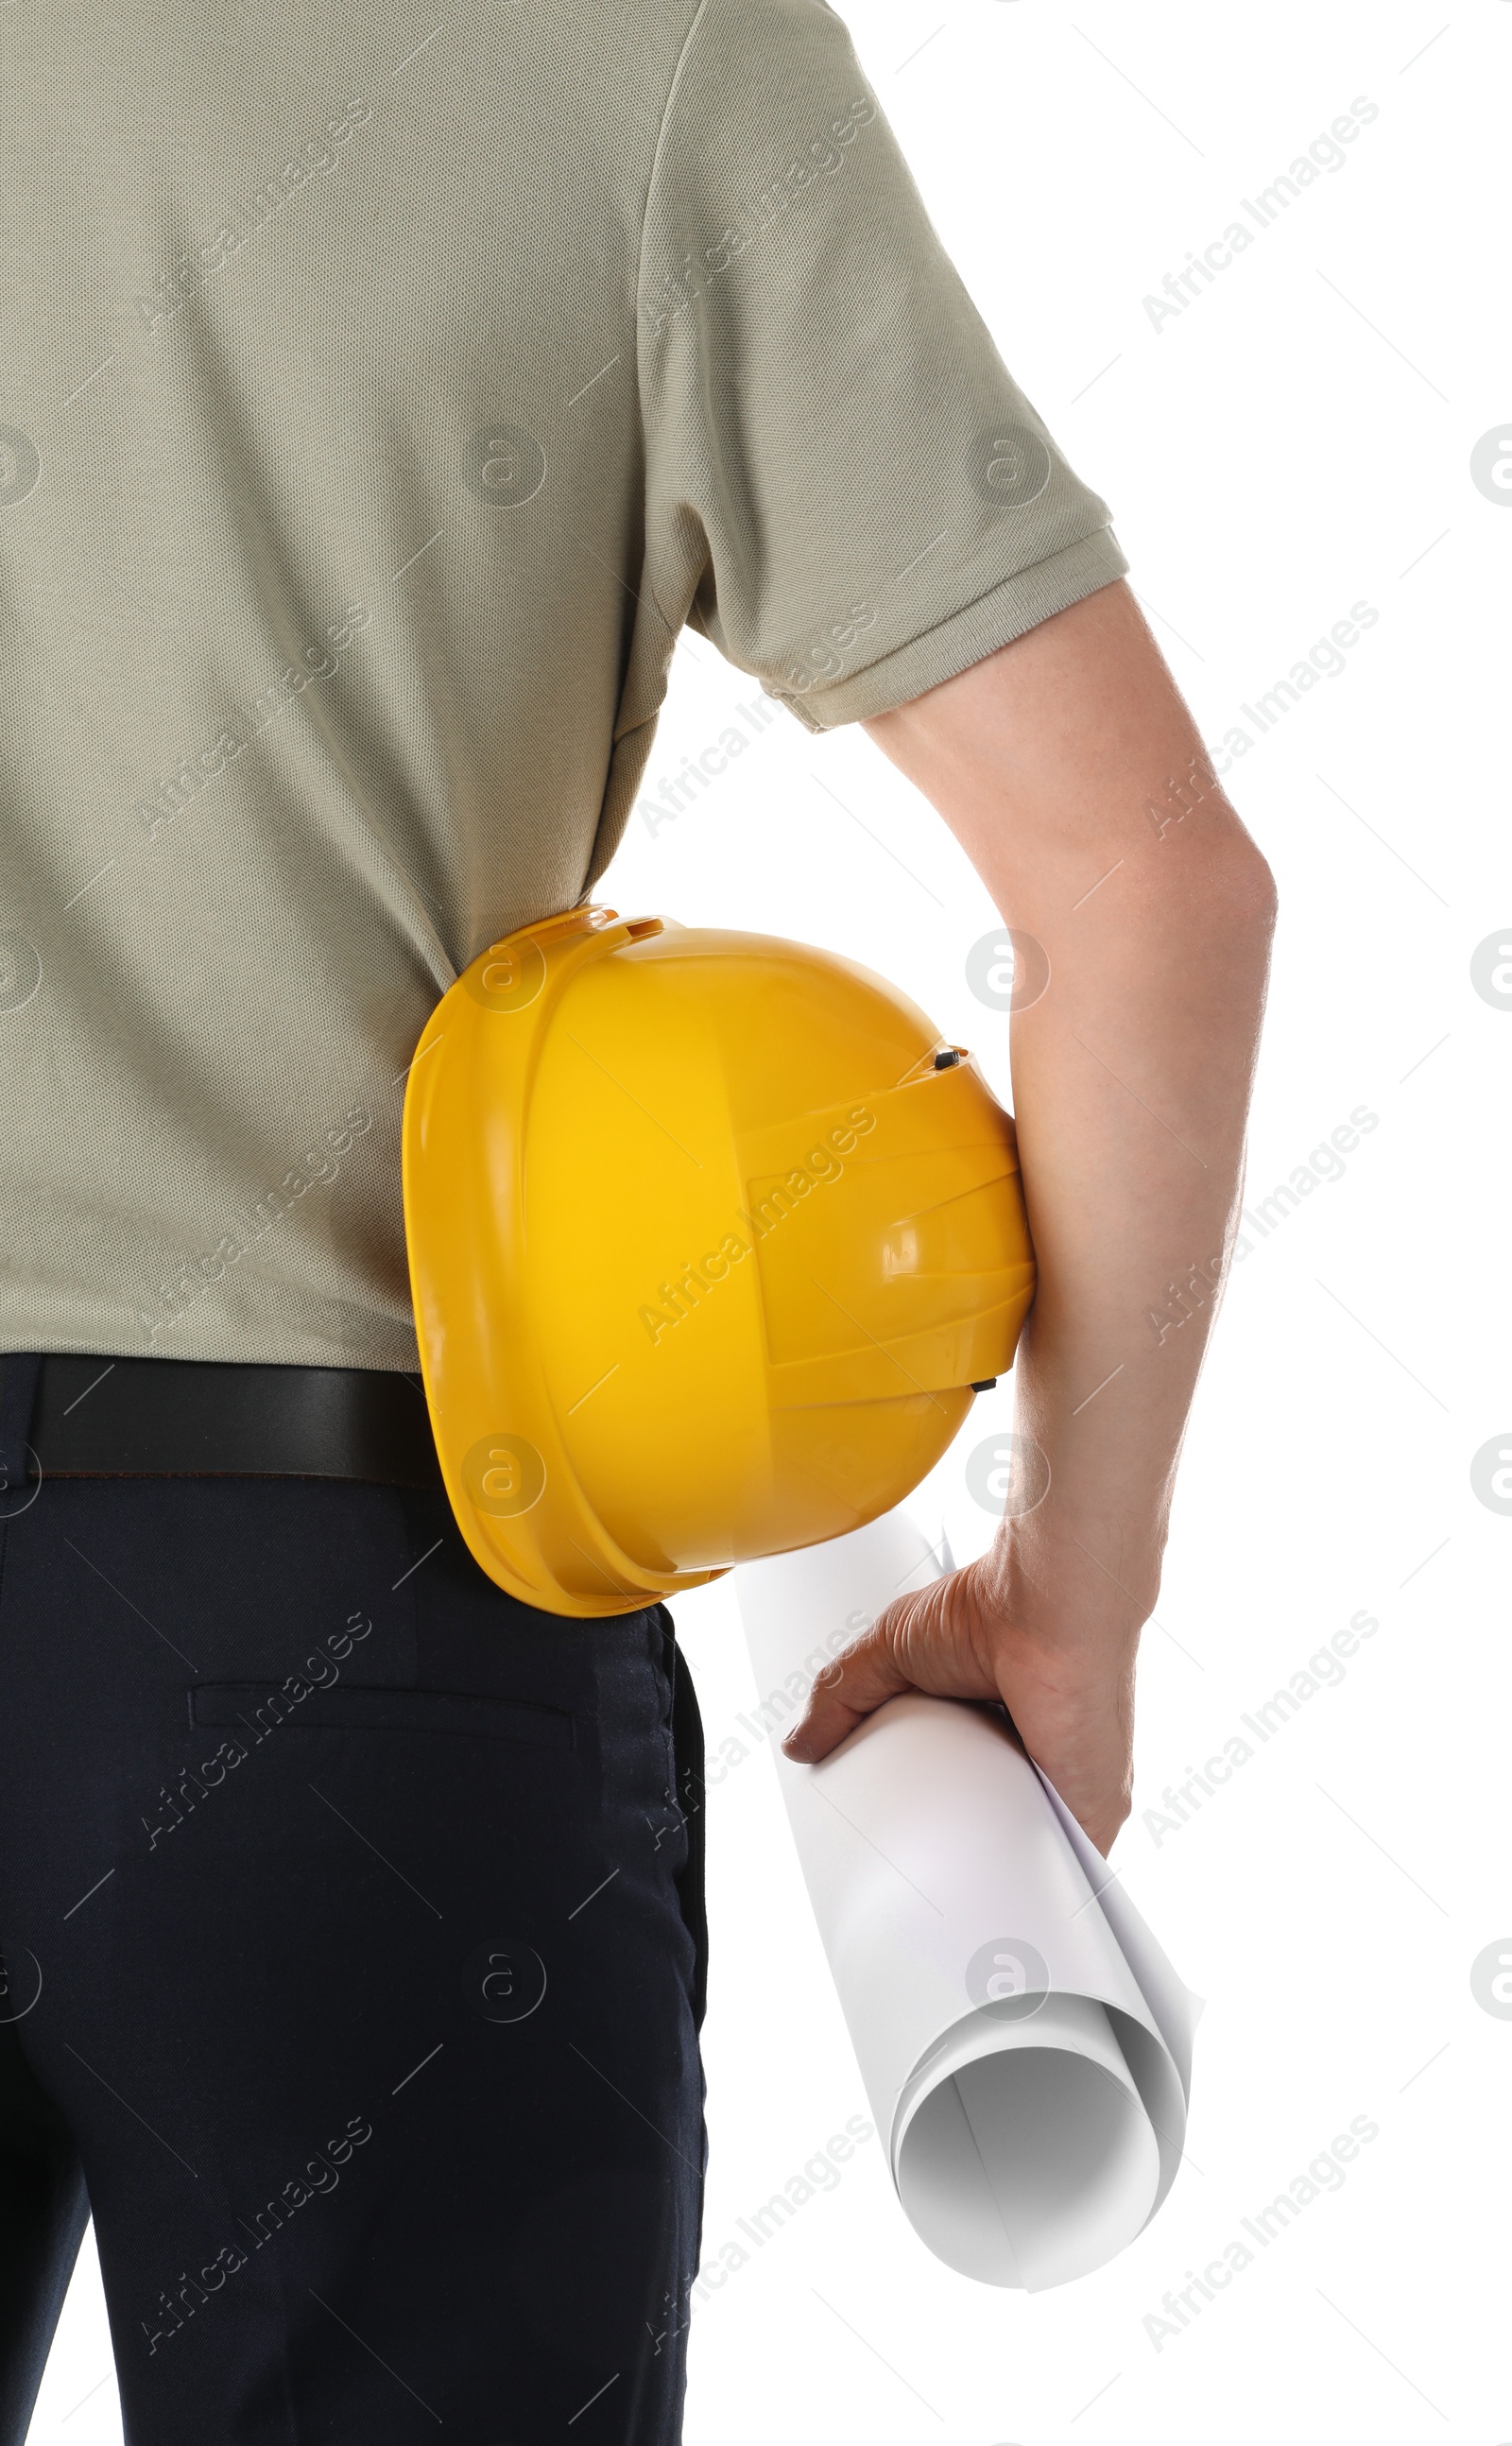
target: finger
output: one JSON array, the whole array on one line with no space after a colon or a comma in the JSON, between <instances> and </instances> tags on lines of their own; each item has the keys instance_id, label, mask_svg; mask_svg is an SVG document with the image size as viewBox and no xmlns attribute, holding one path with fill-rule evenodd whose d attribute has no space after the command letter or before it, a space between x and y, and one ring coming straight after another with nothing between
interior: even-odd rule
<instances>
[{"instance_id":1,"label":"finger","mask_svg":"<svg viewBox=\"0 0 1512 2446\"><path fill-rule=\"evenodd\" d=\"M781 1741L783 1752L796 1762L814 1763L826 1756L870 1712L913 1684L899 1661L895 1633L901 1606L896 1603L885 1609L872 1626L816 1677L805 1712Z\"/></svg>"}]
</instances>

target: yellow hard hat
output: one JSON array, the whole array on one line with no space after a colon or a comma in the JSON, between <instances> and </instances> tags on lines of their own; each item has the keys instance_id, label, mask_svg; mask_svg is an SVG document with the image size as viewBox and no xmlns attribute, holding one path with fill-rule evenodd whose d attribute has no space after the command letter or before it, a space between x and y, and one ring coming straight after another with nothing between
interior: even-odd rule
<instances>
[{"instance_id":1,"label":"yellow hard hat","mask_svg":"<svg viewBox=\"0 0 1512 2446\"><path fill-rule=\"evenodd\" d=\"M981 1385L1008 1368L1036 1279L1013 1127L962 1049L946 1045L912 1001L849 960L784 940L583 907L512 933L473 962L436 1007L410 1067L403 1119L403 1195L415 1314L428 1404L447 1490L462 1533L481 1568L514 1597L560 1615L610 1617L709 1580L738 1561L804 1546L859 1527L904 1498L942 1456Z\"/></svg>"}]
</instances>

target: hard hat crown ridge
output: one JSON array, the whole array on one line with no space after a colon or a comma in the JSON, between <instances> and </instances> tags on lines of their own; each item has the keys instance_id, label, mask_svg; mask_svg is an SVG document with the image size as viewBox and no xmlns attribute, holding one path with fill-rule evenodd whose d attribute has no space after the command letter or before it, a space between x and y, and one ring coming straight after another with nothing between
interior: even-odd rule
<instances>
[{"instance_id":1,"label":"hard hat crown ridge","mask_svg":"<svg viewBox=\"0 0 1512 2446\"><path fill-rule=\"evenodd\" d=\"M476 1559L511 1594L551 1611L587 1617L622 1614L748 1560L854 1530L903 1499L945 1450L980 1385L1008 1368L1035 1280L1013 1126L962 1047L945 1045L917 1005L856 963L779 938L580 907L491 944L436 1007L411 1064L403 1120L404 1203L415 1314L430 1414L453 1510Z\"/></svg>"}]
</instances>

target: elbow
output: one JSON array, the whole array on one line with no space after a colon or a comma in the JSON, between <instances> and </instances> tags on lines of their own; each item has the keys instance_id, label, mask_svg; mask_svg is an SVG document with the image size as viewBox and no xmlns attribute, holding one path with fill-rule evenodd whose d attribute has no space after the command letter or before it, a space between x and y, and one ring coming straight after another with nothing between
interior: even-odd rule
<instances>
[{"instance_id":1,"label":"elbow","mask_svg":"<svg viewBox=\"0 0 1512 2446\"><path fill-rule=\"evenodd\" d=\"M1151 939L1163 939L1167 950L1196 952L1209 943L1242 939L1267 954L1276 929L1279 902L1277 882L1269 862L1231 809L1224 811L1224 820L1192 838L1175 866L1164 865L1160 856L1148 859L1142 872L1129 877L1131 891L1123 906L1134 924Z\"/></svg>"},{"instance_id":2,"label":"elbow","mask_svg":"<svg viewBox=\"0 0 1512 2446\"><path fill-rule=\"evenodd\" d=\"M1211 876L1212 895L1200 930L1210 946L1221 945L1229 996L1235 1007L1249 1006L1258 1013L1264 1007L1279 901L1276 879L1269 863L1246 833L1236 826L1238 837L1225 844L1218 873Z\"/></svg>"},{"instance_id":3,"label":"elbow","mask_svg":"<svg viewBox=\"0 0 1512 2446\"><path fill-rule=\"evenodd\" d=\"M1276 879L1269 863L1236 816L1192 841L1177 874L1166 882L1147 870L1127 907L1145 944L1145 956L1157 958L1167 972L1206 973L1215 961L1224 969L1232 993L1241 994L1241 983L1262 997L1271 959L1279 901Z\"/></svg>"},{"instance_id":4,"label":"elbow","mask_svg":"<svg viewBox=\"0 0 1512 2446\"><path fill-rule=\"evenodd\" d=\"M1225 820L1209 834L1199 864L1191 872L1192 900L1187 904L1194 918L1200 906L1207 924L1239 931L1258 944L1268 947L1275 932L1279 903L1277 882L1269 862L1232 809L1224 809Z\"/></svg>"},{"instance_id":5,"label":"elbow","mask_svg":"<svg viewBox=\"0 0 1512 2446\"><path fill-rule=\"evenodd\" d=\"M1274 873L1262 853L1246 834L1239 847L1237 868L1230 888L1238 913L1247 919L1254 931L1268 941L1274 933L1279 907L1279 895Z\"/></svg>"}]
</instances>

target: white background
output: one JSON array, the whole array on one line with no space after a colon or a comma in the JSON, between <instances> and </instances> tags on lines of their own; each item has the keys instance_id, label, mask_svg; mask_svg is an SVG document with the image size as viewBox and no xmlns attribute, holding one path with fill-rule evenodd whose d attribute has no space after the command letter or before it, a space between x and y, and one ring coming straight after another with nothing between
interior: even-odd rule
<instances>
[{"instance_id":1,"label":"white background","mask_svg":"<svg viewBox=\"0 0 1512 2446\"><path fill-rule=\"evenodd\" d=\"M1470 1964L1512 1929L1506 1836L1507 1605L1512 1522L1476 1498L1471 1458L1512 1425L1505 1364L1506 1086L1512 1017L1473 989L1471 953L1512 916L1491 708L1506 657L1494 590L1512 518L1471 482L1471 449L1512 407L1505 349L1503 156L1512 58L1510 0L1276 0L1263 11L1174 0L1137 12L1086 0L849 0L842 10L942 235L1014 372L1079 473L1111 503L1137 592L1211 746L1238 721L1255 740L1225 783L1278 875L1282 914L1249 1157L1252 1206L1363 1104L1378 1125L1236 1269L1196 1402L1159 1611L1140 1659L1137 1803L1113 1859L1187 1982L1203 1995L1187 2164L1151 2229L1103 2273L1034 2299L976 2286L934 2263L905 2223L874 2140L759 2249L737 2228L867 2104L810 1917L769 1760L753 1746L708 1797L712 1929L706 2265L732 2240L750 2254L693 2313L688 2446L866 2437L869 2446L1032 2446L1192 2437L1500 2441L1512 2437L1504 2247L1512 2024L1476 2004ZM634 819L604 894L618 907L793 934L844 950L902 984L1010 1097L1007 1019L969 992L963 962L996 914L941 822L854 726L816 740L778 711L756 744L676 821ZM30 2434L39 2446L99 2446L121 2436L98 2271L85 2245ZM1143 1816L1359 1610L1380 1630L1198 1814L1158 1840ZM1380 2127L1346 2175L1158 2350L1144 2322L1359 2116ZM1144 303L1362 95L1379 115L1254 245L1156 331ZM696 636L681 647L648 781L705 748L757 690ZM678 1605L715 1751L756 1696L728 1582ZM993 1528L964 1488L967 1453L1010 1421L1011 1385L985 1399L913 1507L967 1558ZM1344 659L1263 733L1241 713L1363 600L1380 615Z\"/></svg>"}]
</instances>

